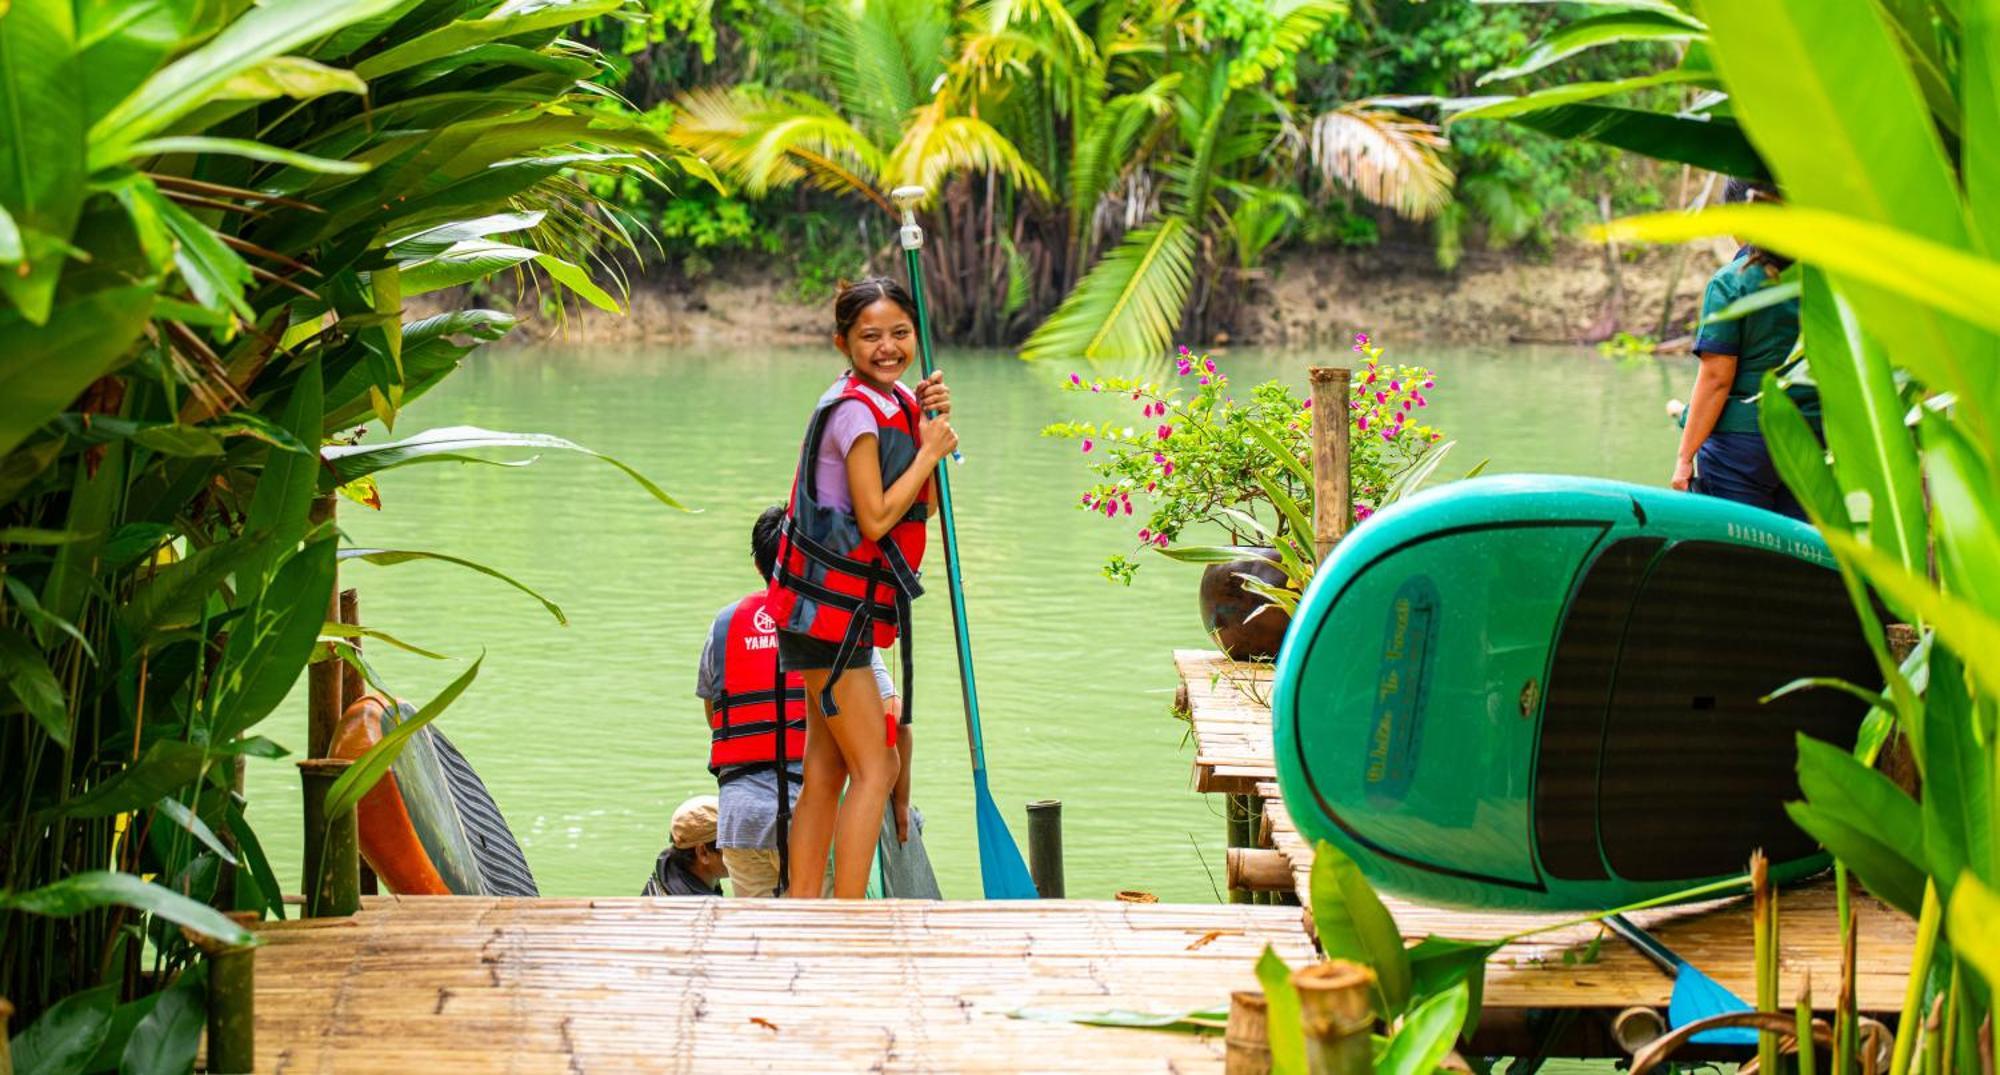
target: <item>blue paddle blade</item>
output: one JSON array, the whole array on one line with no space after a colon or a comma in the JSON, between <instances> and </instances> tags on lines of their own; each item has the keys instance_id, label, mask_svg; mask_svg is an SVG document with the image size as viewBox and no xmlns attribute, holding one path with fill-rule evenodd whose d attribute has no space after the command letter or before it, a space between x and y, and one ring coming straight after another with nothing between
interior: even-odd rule
<instances>
[{"instance_id":1,"label":"blue paddle blade","mask_svg":"<svg viewBox=\"0 0 2000 1075\"><path fill-rule=\"evenodd\" d=\"M1709 1016L1751 1010L1750 1005L1690 964L1682 961L1678 966L1668 1011L1669 1026L1676 1029ZM1709 1030L1693 1035L1692 1041L1699 1044L1741 1046L1755 1046L1758 1042L1758 1033L1751 1028L1728 1027Z\"/></svg>"},{"instance_id":2,"label":"blue paddle blade","mask_svg":"<svg viewBox=\"0 0 2000 1075\"><path fill-rule=\"evenodd\" d=\"M990 791L985 770L981 767L973 772L978 847L985 899L1035 899L1038 894L1027 866Z\"/></svg>"}]
</instances>

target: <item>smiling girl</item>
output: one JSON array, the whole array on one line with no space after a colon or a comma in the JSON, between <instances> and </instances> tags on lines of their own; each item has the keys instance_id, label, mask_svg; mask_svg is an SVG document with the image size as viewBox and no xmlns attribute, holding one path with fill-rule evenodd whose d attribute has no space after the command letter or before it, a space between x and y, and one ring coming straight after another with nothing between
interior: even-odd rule
<instances>
[{"instance_id":1,"label":"smiling girl","mask_svg":"<svg viewBox=\"0 0 2000 1075\"><path fill-rule=\"evenodd\" d=\"M788 896L811 899L820 895L830 842L834 849L833 896L863 897L885 804L895 793L899 835L906 834L908 727L911 713L909 603L922 592L916 575L924 550L935 466L958 445L949 421L950 396L938 373L919 381L915 393L899 382L917 351L915 304L902 286L879 276L841 287L834 302L834 343L849 365L820 398L809 421L785 518L768 608L777 621L780 669L804 676L808 707L804 775L789 833ZM868 664L871 648L894 645L901 636L904 683L902 729L887 715Z\"/></svg>"}]
</instances>

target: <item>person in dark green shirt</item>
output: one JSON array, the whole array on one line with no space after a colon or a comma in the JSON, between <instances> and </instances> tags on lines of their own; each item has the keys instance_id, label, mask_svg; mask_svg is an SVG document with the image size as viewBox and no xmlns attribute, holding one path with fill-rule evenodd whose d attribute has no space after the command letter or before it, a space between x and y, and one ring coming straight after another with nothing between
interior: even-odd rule
<instances>
[{"instance_id":1,"label":"person in dark green shirt","mask_svg":"<svg viewBox=\"0 0 2000 1075\"><path fill-rule=\"evenodd\" d=\"M1799 302L1793 298L1727 321L1714 316L1741 299L1773 284L1787 262L1773 254L1747 247L1712 276L1704 293L1701 325L1693 348L1701 365L1685 413L1685 423L1672 482L1674 488L1717 496L1803 519L1803 510L1779 477L1759 429L1757 398L1765 373L1783 367L1792 356L1799 334ZM1808 385L1796 385L1786 391L1816 426L1819 415L1817 393ZM1753 187L1747 200L1772 200L1767 188Z\"/></svg>"}]
</instances>

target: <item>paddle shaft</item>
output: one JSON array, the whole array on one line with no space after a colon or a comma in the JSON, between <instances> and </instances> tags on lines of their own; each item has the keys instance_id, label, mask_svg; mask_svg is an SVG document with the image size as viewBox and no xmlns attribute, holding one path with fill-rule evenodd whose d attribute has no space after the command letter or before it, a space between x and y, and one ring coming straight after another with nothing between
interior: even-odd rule
<instances>
[{"instance_id":1,"label":"paddle shaft","mask_svg":"<svg viewBox=\"0 0 2000 1075\"><path fill-rule=\"evenodd\" d=\"M935 469L942 544L946 563L947 579L972 766L976 773L985 771L983 741L968 624L963 598L959 555L948 468L940 466ZM916 308L916 325L922 374L927 378L933 371L934 362L923 289L920 256L922 233L912 225L903 229L903 244L910 289Z\"/></svg>"},{"instance_id":2,"label":"paddle shaft","mask_svg":"<svg viewBox=\"0 0 2000 1075\"><path fill-rule=\"evenodd\" d=\"M1603 920L1607 926L1670 976L1677 976L1685 961L1655 937L1620 914L1612 914Z\"/></svg>"}]
</instances>

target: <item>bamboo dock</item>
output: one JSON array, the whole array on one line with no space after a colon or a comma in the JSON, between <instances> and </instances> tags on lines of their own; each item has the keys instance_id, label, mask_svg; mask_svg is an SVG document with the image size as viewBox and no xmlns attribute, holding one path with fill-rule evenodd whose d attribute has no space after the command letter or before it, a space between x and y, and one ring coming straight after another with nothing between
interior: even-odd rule
<instances>
[{"instance_id":1,"label":"bamboo dock","mask_svg":"<svg viewBox=\"0 0 2000 1075\"><path fill-rule=\"evenodd\" d=\"M1174 656L1182 684L1178 703L1191 723L1195 746L1194 785L1200 791L1249 796L1262 805L1261 844L1283 854L1298 901L1309 908L1312 850L1293 825L1275 780L1269 703L1271 666L1236 662L1212 650L1178 650ZM1480 1036L1504 1035L1558 1012L1597 1011L1608 1014L1632 1007L1665 1008L1673 981L1615 937L1593 945L1604 931L1594 925L1572 927L1507 945L1488 962ZM1750 910L1747 897L1673 907L1630 916L1738 996L1754 996ZM1818 991L1827 992L1839 979L1841 945L1832 884L1825 878L1781 893L1781 996L1791 997L1808 971ZM1892 1016L1902 1005L1916 929L1911 919L1857 890L1853 903L1858 919L1856 997L1862 1013ZM1488 913L1427 906L1385 896L1385 901L1408 940L1430 935L1469 940L1496 939L1575 916ZM1509 1052L1523 1045L1517 1035L1494 1052Z\"/></svg>"},{"instance_id":2,"label":"bamboo dock","mask_svg":"<svg viewBox=\"0 0 2000 1075\"><path fill-rule=\"evenodd\" d=\"M418 898L378 897L354 916L263 924L256 961L257 1070L286 1073L464 1071L576 1073L717 1070L1220 1072L1223 1037L1097 1027L1014 1014L1124 1010L1165 1014L1227 1005L1231 989L1255 988L1254 961L1268 943L1294 964L1310 961L1312 947L1293 908L1058 901L1001 902Z\"/></svg>"}]
</instances>

